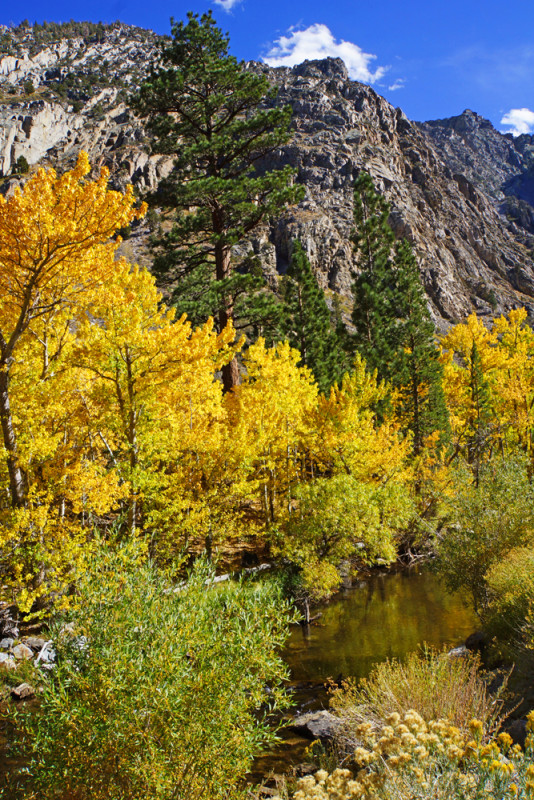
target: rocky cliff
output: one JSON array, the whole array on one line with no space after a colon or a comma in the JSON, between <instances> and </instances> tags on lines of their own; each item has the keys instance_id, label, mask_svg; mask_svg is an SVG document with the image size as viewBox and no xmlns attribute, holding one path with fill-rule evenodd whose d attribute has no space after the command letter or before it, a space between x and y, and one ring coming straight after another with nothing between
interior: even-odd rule
<instances>
[{"instance_id":1,"label":"rocky cliff","mask_svg":"<svg viewBox=\"0 0 534 800\"><path fill-rule=\"evenodd\" d=\"M492 198L498 211L510 224L510 229L517 237L525 232L534 235L534 135L525 134L514 138L511 134L502 134L495 129L491 122L470 110L466 110L459 116L422 123L419 127L430 139L442 159L453 173L463 174L478 189ZM532 247L534 238L522 237Z\"/></svg>"},{"instance_id":2,"label":"rocky cliff","mask_svg":"<svg viewBox=\"0 0 534 800\"><path fill-rule=\"evenodd\" d=\"M531 204L532 137L519 137L522 141L497 133L489 123L468 112L451 120L417 125L366 85L349 80L343 62L334 58L276 70L253 63L248 67L265 73L280 88L276 102L293 106L294 141L270 157L267 167L291 163L307 189L304 202L259 232L251 244L260 255L272 280L287 267L293 238L300 237L323 287L346 297L350 305L351 270L352 182L359 169L367 168L392 205L390 222L397 235L409 238L416 252L433 313L439 325L462 318L472 310L490 316L514 305L525 304L534 318L534 266L528 214L534 211ZM6 192L21 178L11 174L21 154L30 165L49 164L63 168L73 163L79 149L87 149L95 166L109 165L116 187L133 180L141 192L155 189L161 176L172 167L169 158L151 155L143 127L127 107L127 93L138 84L155 53L156 39L151 33L116 25L88 35L76 31L37 43L31 28L12 37L0 62L0 167ZM521 209L521 220L512 219L508 198ZM476 137L468 132L473 121Z\"/></svg>"}]
</instances>

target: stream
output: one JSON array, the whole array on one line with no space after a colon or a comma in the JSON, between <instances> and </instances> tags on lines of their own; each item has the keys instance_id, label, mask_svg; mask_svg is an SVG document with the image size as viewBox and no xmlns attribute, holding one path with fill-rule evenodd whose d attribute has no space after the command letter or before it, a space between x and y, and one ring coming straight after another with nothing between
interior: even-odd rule
<instances>
[{"instance_id":1,"label":"stream","mask_svg":"<svg viewBox=\"0 0 534 800\"><path fill-rule=\"evenodd\" d=\"M451 595L427 567L415 567L376 574L356 581L352 588L342 590L334 600L320 608L321 617L310 626L293 626L283 657L290 668L296 711L305 711L328 707L328 696L321 684L329 678L366 677L374 664L389 658L402 658L425 643L438 648L458 646L478 627L477 618L458 595ZM251 777L259 780L270 772L283 773L305 759L304 749L311 743L287 728L282 733L282 741L276 749L256 760Z\"/></svg>"}]
</instances>

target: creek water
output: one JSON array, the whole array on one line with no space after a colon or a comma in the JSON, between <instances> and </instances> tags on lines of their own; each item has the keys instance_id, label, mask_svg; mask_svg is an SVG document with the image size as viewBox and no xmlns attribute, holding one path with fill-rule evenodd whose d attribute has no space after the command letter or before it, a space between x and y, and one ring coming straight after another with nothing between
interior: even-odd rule
<instances>
[{"instance_id":1,"label":"creek water","mask_svg":"<svg viewBox=\"0 0 534 800\"><path fill-rule=\"evenodd\" d=\"M428 568L422 567L372 575L357 582L352 588L343 590L334 601L320 609L321 616L314 625L293 627L283 656L290 667L293 681L321 681L338 675L360 677L366 676L374 663L393 657L401 658L424 643L435 647L459 645L476 627L476 617L459 596L448 593L434 574Z\"/></svg>"},{"instance_id":2,"label":"creek water","mask_svg":"<svg viewBox=\"0 0 534 800\"><path fill-rule=\"evenodd\" d=\"M380 573L355 582L354 586L339 593L335 599L320 609L321 617L311 626L294 626L284 651L284 658L289 666L297 710L307 710L328 707L328 695L322 684L329 678L349 677L361 678L367 676L375 663L391 658L401 659L424 644L435 647L454 647L462 643L477 627L477 619L459 595L449 593L435 575L426 566ZM270 771L281 773L304 760L304 750L310 742L286 729L282 735L282 742L276 749L257 760L253 772L254 778L267 775Z\"/></svg>"}]
</instances>

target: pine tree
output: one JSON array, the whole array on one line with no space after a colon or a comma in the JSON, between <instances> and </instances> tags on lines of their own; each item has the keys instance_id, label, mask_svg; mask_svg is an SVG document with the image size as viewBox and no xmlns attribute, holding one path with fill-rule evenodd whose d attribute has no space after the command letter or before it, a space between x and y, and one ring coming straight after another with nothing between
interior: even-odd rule
<instances>
[{"instance_id":1,"label":"pine tree","mask_svg":"<svg viewBox=\"0 0 534 800\"><path fill-rule=\"evenodd\" d=\"M405 239L396 244L394 261L395 279L398 295L397 328L399 343L393 362L391 380L398 390L397 412L406 423L413 436L413 451L415 456L421 452L425 437L434 431L440 431L442 443L448 438L449 430L448 414L442 386L443 368L439 361L435 338L435 327L431 320L415 257L411 247Z\"/></svg>"},{"instance_id":2,"label":"pine tree","mask_svg":"<svg viewBox=\"0 0 534 800\"><path fill-rule=\"evenodd\" d=\"M359 271L353 283L354 304L352 314L352 323L354 327L353 346L362 356L371 370L376 370L380 379L391 378L391 361L397 345L395 303L397 296L394 284L394 270L392 259L394 236L388 222L390 206L376 190L371 177L367 172L361 171L354 184L354 219L355 227L352 237L355 253L355 263Z\"/></svg>"},{"instance_id":3,"label":"pine tree","mask_svg":"<svg viewBox=\"0 0 534 800\"><path fill-rule=\"evenodd\" d=\"M225 296L229 294L233 299L233 324L236 331L245 331L254 342L261 335L269 345L280 340L282 334L280 324L282 312L280 301L268 284L263 274L260 257L250 253L236 264L229 279L214 280L212 266L206 262L189 271L185 271L169 293L171 306L175 307L178 318L185 313L195 327L204 325L210 317L217 318L217 311L224 302ZM156 267L160 260L156 255ZM151 270L158 275L158 269Z\"/></svg>"},{"instance_id":4,"label":"pine tree","mask_svg":"<svg viewBox=\"0 0 534 800\"><path fill-rule=\"evenodd\" d=\"M289 166L279 170L261 171L261 159L290 139L291 108L267 107L266 101L272 100L273 94L266 77L258 74L228 54L229 39L216 25L210 11L201 17L189 11L187 23L173 23L171 40L162 46L160 59L134 101L135 108L148 119L148 129L154 138L153 151L175 155L174 166L169 176L160 184L157 201L177 210L173 227L161 240L162 252L155 266L168 283L178 279L184 274L200 270L219 283L221 289L217 320L220 331L235 318L232 247L245 238L261 221L302 197L303 187L292 186L293 171ZM240 381L236 359L222 371L224 387L228 391Z\"/></svg>"},{"instance_id":5,"label":"pine tree","mask_svg":"<svg viewBox=\"0 0 534 800\"><path fill-rule=\"evenodd\" d=\"M442 386L442 372L435 341L435 329L430 317L415 257L407 240L395 243L394 235L388 223L390 206L376 190L369 174L362 171L355 182L354 216L355 226L353 237L357 264L361 270L353 283L354 303L352 319L355 330L353 339L355 348L364 358L369 368L377 371L378 377L389 382L396 391L396 409L406 429L412 432L414 456L420 453L425 437L433 431L440 431L442 442L446 439L449 430L447 413Z\"/></svg>"},{"instance_id":6,"label":"pine tree","mask_svg":"<svg viewBox=\"0 0 534 800\"><path fill-rule=\"evenodd\" d=\"M343 374L348 371L347 355L342 349L338 334L332 325L331 316L324 294L319 285L300 241L295 241L289 268L285 277L283 288L283 333L291 345L301 351L302 363L311 369L321 391L325 394L332 384L341 381Z\"/></svg>"}]
</instances>

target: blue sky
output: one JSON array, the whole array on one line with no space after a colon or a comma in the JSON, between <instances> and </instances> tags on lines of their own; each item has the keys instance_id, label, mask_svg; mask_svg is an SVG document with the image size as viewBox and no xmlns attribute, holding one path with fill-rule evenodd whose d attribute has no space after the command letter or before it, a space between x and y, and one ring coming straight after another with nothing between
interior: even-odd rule
<instances>
[{"instance_id":1,"label":"blue sky","mask_svg":"<svg viewBox=\"0 0 534 800\"><path fill-rule=\"evenodd\" d=\"M311 56L340 55L348 64L352 77L370 84L393 104L402 108L410 118L417 120L433 119L455 115L469 108L490 119L498 129L534 133L534 0L486 0L480 3L473 0L366 0L321 0L213 0L212 5L195 1L95 0L90 4L76 0L18 0L17 4L0 3L0 24L17 23L26 18L33 22L70 20L112 21L118 19L163 33L169 33L169 18L184 19L188 10L200 13L212 8L218 24L230 34L231 52L239 58L292 64Z\"/></svg>"}]
</instances>

